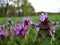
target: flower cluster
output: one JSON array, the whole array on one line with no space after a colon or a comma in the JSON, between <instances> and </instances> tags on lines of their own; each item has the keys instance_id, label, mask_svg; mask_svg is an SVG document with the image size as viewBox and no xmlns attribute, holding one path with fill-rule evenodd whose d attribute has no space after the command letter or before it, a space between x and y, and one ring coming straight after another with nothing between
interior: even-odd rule
<instances>
[{"instance_id":1,"label":"flower cluster","mask_svg":"<svg viewBox=\"0 0 60 45\"><path fill-rule=\"evenodd\" d=\"M58 26L58 22L56 22L52 25L54 26L51 26L50 30L50 34L53 39L55 36L56 29Z\"/></svg>"},{"instance_id":2,"label":"flower cluster","mask_svg":"<svg viewBox=\"0 0 60 45\"><path fill-rule=\"evenodd\" d=\"M32 22L30 18L24 18L22 24L23 22L25 26L28 25L28 27L31 23Z\"/></svg>"},{"instance_id":3,"label":"flower cluster","mask_svg":"<svg viewBox=\"0 0 60 45\"><path fill-rule=\"evenodd\" d=\"M40 16L40 23L41 21L40 25L40 29L43 30L49 30L50 26L50 20L48 18L48 14L46 13L44 14L43 12Z\"/></svg>"},{"instance_id":4,"label":"flower cluster","mask_svg":"<svg viewBox=\"0 0 60 45\"><path fill-rule=\"evenodd\" d=\"M20 35L24 37L26 35L31 31L28 29L28 26L24 26L24 24L19 24L13 27L13 32L12 33L17 36Z\"/></svg>"},{"instance_id":5,"label":"flower cluster","mask_svg":"<svg viewBox=\"0 0 60 45\"><path fill-rule=\"evenodd\" d=\"M36 23L32 22L31 24L33 28L36 28L37 33L39 30L39 25Z\"/></svg>"},{"instance_id":6,"label":"flower cluster","mask_svg":"<svg viewBox=\"0 0 60 45\"><path fill-rule=\"evenodd\" d=\"M6 25L1 25L0 28L0 38L3 39L5 38L7 34L6 35L5 28L6 30Z\"/></svg>"},{"instance_id":7,"label":"flower cluster","mask_svg":"<svg viewBox=\"0 0 60 45\"><path fill-rule=\"evenodd\" d=\"M23 22L22 24L18 24L13 27L13 31L14 29L13 33L12 31L13 35L19 36L18 35L25 37L30 31L29 28L29 26L31 23L31 19L29 18L25 18L24 17Z\"/></svg>"},{"instance_id":8,"label":"flower cluster","mask_svg":"<svg viewBox=\"0 0 60 45\"><path fill-rule=\"evenodd\" d=\"M40 17L40 21L43 22L44 22L47 17L48 19L48 14L47 13L43 14L45 13L41 13Z\"/></svg>"},{"instance_id":9,"label":"flower cluster","mask_svg":"<svg viewBox=\"0 0 60 45\"><path fill-rule=\"evenodd\" d=\"M58 26L58 22L54 22L54 23L51 27L50 22L50 20L48 18L48 14L46 13L42 13L40 16L40 22L41 22L39 26L39 31L37 32L40 32L42 30L47 30L45 31L49 30L51 37L54 38L55 36L56 29Z\"/></svg>"},{"instance_id":10,"label":"flower cluster","mask_svg":"<svg viewBox=\"0 0 60 45\"><path fill-rule=\"evenodd\" d=\"M36 29L39 34L39 31L43 30L47 31L45 30L50 30L50 34L53 39L55 35L55 31L58 26L58 22L56 22L52 25L54 26L50 26L50 20L48 18L48 14L46 13L42 13L40 16L40 23L39 24L34 22L31 22L33 21L29 18L24 18L21 24L12 25L13 23L13 21L9 18L7 22L7 26L5 23L5 25L1 25L0 28L0 37L1 39L6 37L8 33L10 33L14 36L20 36L24 37L29 34L30 30L30 29L28 28L32 26L33 28L32 29L36 28ZM18 18L16 22L20 22L20 20ZM8 30L8 32L5 31ZM11 27L12 27L12 28L11 29Z\"/></svg>"}]
</instances>

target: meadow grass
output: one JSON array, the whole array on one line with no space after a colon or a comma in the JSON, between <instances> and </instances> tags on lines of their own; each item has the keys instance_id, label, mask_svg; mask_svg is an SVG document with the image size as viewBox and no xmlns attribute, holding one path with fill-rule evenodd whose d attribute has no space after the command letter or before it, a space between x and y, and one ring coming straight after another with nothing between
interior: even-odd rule
<instances>
[{"instance_id":1,"label":"meadow grass","mask_svg":"<svg viewBox=\"0 0 60 45\"><path fill-rule=\"evenodd\" d=\"M60 25L60 15L49 15L49 18L51 22L53 22L58 21ZM32 20L33 22L37 22L38 24L39 20L39 16L29 16ZM15 24L16 22L16 20L19 19L22 23L23 18L26 18L24 17L11 17L11 18ZM8 17L3 17L5 18L0 18L0 23L1 25L6 23L8 19Z\"/></svg>"}]
</instances>

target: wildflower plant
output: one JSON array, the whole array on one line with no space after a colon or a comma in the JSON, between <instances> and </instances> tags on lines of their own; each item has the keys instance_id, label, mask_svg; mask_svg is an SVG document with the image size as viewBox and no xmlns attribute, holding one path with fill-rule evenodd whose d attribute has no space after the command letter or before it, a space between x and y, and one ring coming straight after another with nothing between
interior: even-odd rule
<instances>
[{"instance_id":1,"label":"wildflower plant","mask_svg":"<svg viewBox=\"0 0 60 45\"><path fill-rule=\"evenodd\" d=\"M6 24L3 25L0 25L0 43L1 45L7 45L8 44L9 45L10 44L10 45L39 45L41 43L41 41L43 38L44 40L47 39L48 40L48 37L52 39L54 39L55 38L56 29L58 27L58 22L55 22L52 26L50 21L48 17L48 14L47 13L42 13L39 18L41 20L39 21L40 23L36 23L32 21L32 19L30 17L27 17L27 18L23 18L23 20L21 21L22 23L20 23L20 20L18 18L16 22L17 22L17 24L14 24L13 21L9 18ZM4 40L4 42L7 42L5 44L2 41ZM50 35L50 37L48 35ZM42 39L39 38L42 38ZM2 40L2 39L4 39ZM48 37L47 37L48 36ZM6 40L6 41L5 41ZM2 42L2 43L1 43Z\"/></svg>"},{"instance_id":2,"label":"wildflower plant","mask_svg":"<svg viewBox=\"0 0 60 45\"><path fill-rule=\"evenodd\" d=\"M13 32L16 36L20 35L20 36L24 37L30 32L27 26L24 26L24 24L20 24L22 25L14 26L13 28L14 32Z\"/></svg>"},{"instance_id":3,"label":"wildflower plant","mask_svg":"<svg viewBox=\"0 0 60 45\"><path fill-rule=\"evenodd\" d=\"M50 30L50 34L53 39L54 39L56 31L56 29L58 26L58 22L56 22L52 25L54 26L51 26Z\"/></svg>"},{"instance_id":4,"label":"wildflower plant","mask_svg":"<svg viewBox=\"0 0 60 45\"><path fill-rule=\"evenodd\" d=\"M28 27L31 23L31 19L29 18L24 18L22 22L22 24L23 22L25 26L28 25Z\"/></svg>"}]
</instances>

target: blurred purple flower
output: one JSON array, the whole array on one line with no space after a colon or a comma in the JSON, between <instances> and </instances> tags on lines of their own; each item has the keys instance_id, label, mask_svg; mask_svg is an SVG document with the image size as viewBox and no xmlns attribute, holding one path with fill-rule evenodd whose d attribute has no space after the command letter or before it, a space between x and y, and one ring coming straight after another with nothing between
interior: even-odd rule
<instances>
[{"instance_id":1,"label":"blurred purple flower","mask_svg":"<svg viewBox=\"0 0 60 45\"><path fill-rule=\"evenodd\" d=\"M17 27L13 27L12 30L14 31L11 31L12 34L18 36L19 35L19 31Z\"/></svg>"},{"instance_id":2,"label":"blurred purple flower","mask_svg":"<svg viewBox=\"0 0 60 45\"><path fill-rule=\"evenodd\" d=\"M58 26L58 22L55 22L51 28L51 29L55 34L56 29Z\"/></svg>"},{"instance_id":3,"label":"blurred purple flower","mask_svg":"<svg viewBox=\"0 0 60 45\"><path fill-rule=\"evenodd\" d=\"M50 29L50 34L53 39L55 36L56 29L58 26L58 22L55 22L51 28Z\"/></svg>"},{"instance_id":4,"label":"blurred purple flower","mask_svg":"<svg viewBox=\"0 0 60 45\"><path fill-rule=\"evenodd\" d=\"M19 31L17 29L15 32L16 36L20 35L19 34Z\"/></svg>"},{"instance_id":5,"label":"blurred purple flower","mask_svg":"<svg viewBox=\"0 0 60 45\"><path fill-rule=\"evenodd\" d=\"M31 25L34 27L38 27L40 26L36 23L32 22Z\"/></svg>"},{"instance_id":6,"label":"blurred purple flower","mask_svg":"<svg viewBox=\"0 0 60 45\"><path fill-rule=\"evenodd\" d=\"M45 18L48 18L48 13L45 13Z\"/></svg>"},{"instance_id":7,"label":"blurred purple flower","mask_svg":"<svg viewBox=\"0 0 60 45\"><path fill-rule=\"evenodd\" d=\"M34 27L36 27L36 24L34 23L30 24Z\"/></svg>"},{"instance_id":8,"label":"blurred purple flower","mask_svg":"<svg viewBox=\"0 0 60 45\"><path fill-rule=\"evenodd\" d=\"M10 24L12 24L13 23L11 19L9 18L7 23Z\"/></svg>"},{"instance_id":9,"label":"blurred purple flower","mask_svg":"<svg viewBox=\"0 0 60 45\"><path fill-rule=\"evenodd\" d=\"M24 18L23 21L24 25L30 25L31 23L31 19L29 18Z\"/></svg>"},{"instance_id":10,"label":"blurred purple flower","mask_svg":"<svg viewBox=\"0 0 60 45\"><path fill-rule=\"evenodd\" d=\"M52 26L51 28L51 32L52 30L54 34L56 30L55 26Z\"/></svg>"},{"instance_id":11,"label":"blurred purple flower","mask_svg":"<svg viewBox=\"0 0 60 45\"><path fill-rule=\"evenodd\" d=\"M3 31L4 29L3 25L0 26L0 31Z\"/></svg>"},{"instance_id":12,"label":"blurred purple flower","mask_svg":"<svg viewBox=\"0 0 60 45\"><path fill-rule=\"evenodd\" d=\"M6 24L3 25L4 30L7 29L8 25Z\"/></svg>"},{"instance_id":13,"label":"blurred purple flower","mask_svg":"<svg viewBox=\"0 0 60 45\"><path fill-rule=\"evenodd\" d=\"M43 12L40 16L40 21L43 22L44 22L45 18L45 16Z\"/></svg>"},{"instance_id":14,"label":"blurred purple flower","mask_svg":"<svg viewBox=\"0 0 60 45\"><path fill-rule=\"evenodd\" d=\"M58 27L58 22L55 22L53 25L56 27Z\"/></svg>"},{"instance_id":15,"label":"blurred purple flower","mask_svg":"<svg viewBox=\"0 0 60 45\"><path fill-rule=\"evenodd\" d=\"M14 32L13 30L14 33L12 33L16 35L16 36L20 35L24 37L26 35L29 33L28 28L28 26L25 26L22 24L18 25L17 25L13 27Z\"/></svg>"},{"instance_id":16,"label":"blurred purple flower","mask_svg":"<svg viewBox=\"0 0 60 45\"><path fill-rule=\"evenodd\" d=\"M22 33L21 33L23 37L25 36L25 32L23 30Z\"/></svg>"},{"instance_id":17,"label":"blurred purple flower","mask_svg":"<svg viewBox=\"0 0 60 45\"><path fill-rule=\"evenodd\" d=\"M33 23L32 21L32 25L31 23L32 27L36 28L37 33L39 30L39 25L37 23Z\"/></svg>"},{"instance_id":18,"label":"blurred purple flower","mask_svg":"<svg viewBox=\"0 0 60 45\"><path fill-rule=\"evenodd\" d=\"M1 33L0 31L0 38L2 39L6 37L6 32L2 31Z\"/></svg>"},{"instance_id":19,"label":"blurred purple flower","mask_svg":"<svg viewBox=\"0 0 60 45\"><path fill-rule=\"evenodd\" d=\"M40 21L43 22L44 22L45 19L48 18L48 14L47 13L43 14L45 13L41 13L40 17Z\"/></svg>"}]
</instances>

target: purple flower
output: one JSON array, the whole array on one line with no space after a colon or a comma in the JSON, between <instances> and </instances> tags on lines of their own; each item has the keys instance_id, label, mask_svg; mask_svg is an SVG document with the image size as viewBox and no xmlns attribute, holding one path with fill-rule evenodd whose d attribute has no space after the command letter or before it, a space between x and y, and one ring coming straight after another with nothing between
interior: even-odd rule
<instances>
[{"instance_id":1,"label":"purple flower","mask_svg":"<svg viewBox=\"0 0 60 45\"><path fill-rule=\"evenodd\" d=\"M3 25L1 25L0 28L1 31L5 30L4 29Z\"/></svg>"},{"instance_id":2,"label":"purple flower","mask_svg":"<svg viewBox=\"0 0 60 45\"><path fill-rule=\"evenodd\" d=\"M22 36L24 37L25 36L25 32L23 30L22 32Z\"/></svg>"},{"instance_id":3,"label":"purple flower","mask_svg":"<svg viewBox=\"0 0 60 45\"><path fill-rule=\"evenodd\" d=\"M11 33L14 35L18 36L19 34L19 30L15 27L13 27L13 32L11 29Z\"/></svg>"},{"instance_id":4,"label":"purple flower","mask_svg":"<svg viewBox=\"0 0 60 45\"><path fill-rule=\"evenodd\" d=\"M55 31L50 30L50 34L53 39L55 36Z\"/></svg>"},{"instance_id":5,"label":"purple flower","mask_svg":"<svg viewBox=\"0 0 60 45\"><path fill-rule=\"evenodd\" d=\"M0 38L2 39L6 37L6 32L2 31L1 33L0 31Z\"/></svg>"},{"instance_id":6,"label":"purple flower","mask_svg":"<svg viewBox=\"0 0 60 45\"><path fill-rule=\"evenodd\" d=\"M45 14L45 18L48 18L48 14L46 12Z\"/></svg>"},{"instance_id":7,"label":"purple flower","mask_svg":"<svg viewBox=\"0 0 60 45\"><path fill-rule=\"evenodd\" d=\"M31 23L32 27L36 28L37 33L39 30L39 25L37 23L33 23L32 21L32 25Z\"/></svg>"},{"instance_id":8,"label":"purple flower","mask_svg":"<svg viewBox=\"0 0 60 45\"><path fill-rule=\"evenodd\" d=\"M6 24L2 26L4 27L3 28L4 30L7 29L8 25Z\"/></svg>"},{"instance_id":9,"label":"purple flower","mask_svg":"<svg viewBox=\"0 0 60 45\"><path fill-rule=\"evenodd\" d=\"M24 24L19 24L21 25L17 25L13 27L13 30L15 31L11 32L17 36L20 35L24 37L28 34L29 30L28 32L28 26L24 26Z\"/></svg>"},{"instance_id":10,"label":"purple flower","mask_svg":"<svg viewBox=\"0 0 60 45\"><path fill-rule=\"evenodd\" d=\"M54 34L56 30L55 26L52 26L51 28L51 32L52 30Z\"/></svg>"},{"instance_id":11,"label":"purple flower","mask_svg":"<svg viewBox=\"0 0 60 45\"><path fill-rule=\"evenodd\" d=\"M12 20L9 18L7 23L10 24L12 24Z\"/></svg>"},{"instance_id":12,"label":"purple flower","mask_svg":"<svg viewBox=\"0 0 60 45\"><path fill-rule=\"evenodd\" d=\"M21 27L25 27L25 24L23 23L22 22Z\"/></svg>"},{"instance_id":13,"label":"purple flower","mask_svg":"<svg viewBox=\"0 0 60 45\"><path fill-rule=\"evenodd\" d=\"M29 18L24 18L23 21L24 25L30 25L31 23L31 19Z\"/></svg>"},{"instance_id":14,"label":"purple flower","mask_svg":"<svg viewBox=\"0 0 60 45\"><path fill-rule=\"evenodd\" d=\"M20 26L16 26L14 27L13 28L13 29L16 35L18 35L20 30L21 30L21 27Z\"/></svg>"},{"instance_id":15,"label":"purple flower","mask_svg":"<svg viewBox=\"0 0 60 45\"><path fill-rule=\"evenodd\" d=\"M43 22L44 22L45 18L45 16L43 12L40 16L40 21Z\"/></svg>"},{"instance_id":16,"label":"purple flower","mask_svg":"<svg viewBox=\"0 0 60 45\"><path fill-rule=\"evenodd\" d=\"M30 24L34 27L36 27L36 24L34 23Z\"/></svg>"},{"instance_id":17,"label":"purple flower","mask_svg":"<svg viewBox=\"0 0 60 45\"><path fill-rule=\"evenodd\" d=\"M36 27L35 28L40 26L36 23L33 22L31 23L32 27Z\"/></svg>"},{"instance_id":18,"label":"purple flower","mask_svg":"<svg viewBox=\"0 0 60 45\"><path fill-rule=\"evenodd\" d=\"M51 28L50 29L54 32L55 32L57 27L58 27L58 22L55 22Z\"/></svg>"},{"instance_id":19,"label":"purple flower","mask_svg":"<svg viewBox=\"0 0 60 45\"><path fill-rule=\"evenodd\" d=\"M47 17L48 19L48 14L46 13L44 14L43 12L40 16L40 21L43 22L44 22Z\"/></svg>"},{"instance_id":20,"label":"purple flower","mask_svg":"<svg viewBox=\"0 0 60 45\"><path fill-rule=\"evenodd\" d=\"M16 36L18 36L20 32L17 30L15 32Z\"/></svg>"},{"instance_id":21,"label":"purple flower","mask_svg":"<svg viewBox=\"0 0 60 45\"><path fill-rule=\"evenodd\" d=\"M56 27L58 27L58 22L55 22L53 25Z\"/></svg>"},{"instance_id":22,"label":"purple flower","mask_svg":"<svg viewBox=\"0 0 60 45\"><path fill-rule=\"evenodd\" d=\"M51 28L50 29L50 34L53 39L55 36L56 29L58 26L58 22L55 22Z\"/></svg>"}]
</instances>

